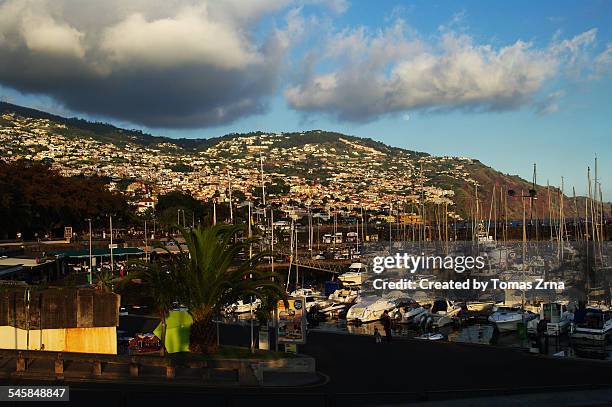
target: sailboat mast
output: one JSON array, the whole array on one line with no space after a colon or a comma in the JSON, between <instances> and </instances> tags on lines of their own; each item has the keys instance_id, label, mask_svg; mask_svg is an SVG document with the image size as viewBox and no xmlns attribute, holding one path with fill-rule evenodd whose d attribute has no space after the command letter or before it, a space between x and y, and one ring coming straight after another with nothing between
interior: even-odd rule
<instances>
[{"instance_id":1,"label":"sailboat mast","mask_svg":"<svg viewBox=\"0 0 612 407\"><path fill-rule=\"evenodd\" d=\"M581 227L579 223L579 215L577 203L577 200L575 188L573 185L572 189L573 193L574 213L574 230L575 238L579 243L581 240Z\"/></svg>"},{"instance_id":2,"label":"sailboat mast","mask_svg":"<svg viewBox=\"0 0 612 407\"><path fill-rule=\"evenodd\" d=\"M491 198L489 215L487 229L487 239L488 237L491 224L493 211L493 207L495 199L495 185L493 185L493 188Z\"/></svg>"},{"instance_id":3,"label":"sailboat mast","mask_svg":"<svg viewBox=\"0 0 612 407\"><path fill-rule=\"evenodd\" d=\"M229 201L230 221L232 225L233 223L233 211L232 194L231 175L229 169L227 170L228 182L229 197Z\"/></svg>"},{"instance_id":4,"label":"sailboat mast","mask_svg":"<svg viewBox=\"0 0 612 407\"><path fill-rule=\"evenodd\" d=\"M597 192L597 186L598 182L597 177L597 155L595 155L595 178L593 184L593 199L591 202L593 209L592 217L593 221L594 233L594 241L599 243L599 206L598 202L599 198L599 194Z\"/></svg>"},{"instance_id":5,"label":"sailboat mast","mask_svg":"<svg viewBox=\"0 0 612 407\"><path fill-rule=\"evenodd\" d=\"M260 153L260 162L261 178L262 198L262 202L265 207L266 204L265 187L264 174L263 159L263 155L264 154Z\"/></svg>"},{"instance_id":6,"label":"sailboat mast","mask_svg":"<svg viewBox=\"0 0 612 407\"><path fill-rule=\"evenodd\" d=\"M472 239L476 241L477 243L477 238L476 233L479 223L479 209L478 188L478 184L475 184L475 212L473 222Z\"/></svg>"},{"instance_id":7,"label":"sailboat mast","mask_svg":"<svg viewBox=\"0 0 612 407\"><path fill-rule=\"evenodd\" d=\"M587 302L590 300L590 279L589 248L589 230L588 221L589 207L589 203L591 192L591 184L590 167L587 167L588 194L588 196L585 202L585 241L586 259L586 263L585 267L587 287L586 286Z\"/></svg>"},{"instance_id":8,"label":"sailboat mast","mask_svg":"<svg viewBox=\"0 0 612 407\"><path fill-rule=\"evenodd\" d=\"M291 219L290 234L290 248L288 272L286 284L286 290L288 293L291 274L291 269L293 262L293 255L294 233L294 221L292 217Z\"/></svg>"},{"instance_id":9,"label":"sailboat mast","mask_svg":"<svg viewBox=\"0 0 612 407\"><path fill-rule=\"evenodd\" d=\"M548 218L548 222L550 233L550 240L552 243L553 239L552 216L551 202L550 191L550 185L548 179L547 181L547 194Z\"/></svg>"}]
</instances>

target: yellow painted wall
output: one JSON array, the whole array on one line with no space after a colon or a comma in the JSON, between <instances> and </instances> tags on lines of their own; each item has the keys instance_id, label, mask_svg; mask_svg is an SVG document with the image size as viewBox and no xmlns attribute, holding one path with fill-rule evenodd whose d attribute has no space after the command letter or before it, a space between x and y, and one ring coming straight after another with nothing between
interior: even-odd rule
<instances>
[{"instance_id":1,"label":"yellow painted wall","mask_svg":"<svg viewBox=\"0 0 612 407\"><path fill-rule=\"evenodd\" d=\"M117 354L117 346L116 327L73 328L61 329L42 329L42 342L41 341L41 330L29 330L29 348L28 345L28 331L10 326L0 326L0 348L3 349L40 350L41 344L44 344L44 350L55 351L112 354Z\"/></svg>"}]
</instances>

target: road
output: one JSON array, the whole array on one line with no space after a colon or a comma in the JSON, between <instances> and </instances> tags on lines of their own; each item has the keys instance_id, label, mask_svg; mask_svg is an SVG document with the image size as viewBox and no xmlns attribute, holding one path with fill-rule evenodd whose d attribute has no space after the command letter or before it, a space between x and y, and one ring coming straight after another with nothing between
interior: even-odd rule
<instances>
[{"instance_id":1,"label":"road","mask_svg":"<svg viewBox=\"0 0 612 407\"><path fill-rule=\"evenodd\" d=\"M401 405L407 403L445 401L445 405L452 400L459 406L471 405L467 398L480 397L486 406L514 400L520 405L537 405L574 406L605 405L602 400L612 402L612 362L551 358L532 355L518 350L490 346L400 339L390 343L375 344L373 337L319 332L311 332L301 352L316 357L318 369L325 379L321 384L298 388L225 388L174 384L86 383L70 383L72 405L86 405L95 400L97 405L119 406L158 405L256 406L256 405L297 407L379 405ZM572 397L562 397L561 392L572 391Z\"/></svg>"},{"instance_id":2,"label":"road","mask_svg":"<svg viewBox=\"0 0 612 407\"><path fill-rule=\"evenodd\" d=\"M482 345L427 341L412 339L398 339L390 343L376 344L373 337L319 332L311 332L302 352L316 358L317 370L329 376L330 381L326 388L331 394L358 393L381 393L380 400L450 398L479 394L491 394L560 389L569 390L594 386L612 386L612 362L554 358L532 355L520 350Z\"/></svg>"}]
</instances>

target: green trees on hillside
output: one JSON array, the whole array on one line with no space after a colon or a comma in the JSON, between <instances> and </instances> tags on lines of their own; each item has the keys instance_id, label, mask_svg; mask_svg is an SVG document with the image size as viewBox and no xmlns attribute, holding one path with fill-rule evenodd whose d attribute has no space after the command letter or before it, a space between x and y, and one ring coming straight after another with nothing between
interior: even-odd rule
<instances>
[{"instance_id":1,"label":"green trees on hillside","mask_svg":"<svg viewBox=\"0 0 612 407\"><path fill-rule=\"evenodd\" d=\"M84 219L91 218L95 224L105 224L108 214L113 214L118 219L128 219L132 212L123 196L108 190L98 178L63 177L44 163L21 160L13 162L0 161L0 238L6 239L15 238L17 233L21 233L24 238L42 237L46 235L61 234L61 229L65 226L71 226L76 229L83 228L88 222Z\"/></svg>"}]
</instances>

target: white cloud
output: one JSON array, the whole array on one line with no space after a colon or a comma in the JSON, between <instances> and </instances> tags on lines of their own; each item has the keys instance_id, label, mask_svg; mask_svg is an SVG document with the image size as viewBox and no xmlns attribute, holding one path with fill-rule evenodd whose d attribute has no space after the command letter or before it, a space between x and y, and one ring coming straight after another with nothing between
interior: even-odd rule
<instances>
[{"instance_id":1,"label":"white cloud","mask_svg":"<svg viewBox=\"0 0 612 407\"><path fill-rule=\"evenodd\" d=\"M41 8L31 7L32 3L25 2L7 2L0 5L0 45L11 47L16 46L9 41L19 38L30 51L54 55L81 58L85 55L83 40L84 34L72 26L64 22L58 21L50 14L44 12Z\"/></svg>"},{"instance_id":2,"label":"white cloud","mask_svg":"<svg viewBox=\"0 0 612 407\"><path fill-rule=\"evenodd\" d=\"M612 43L608 43L606 48L604 51L597 55L594 61L594 66L593 73L589 79L596 79L605 74L609 73L612 68Z\"/></svg>"},{"instance_id":3,"label":"white cloud","mask_svg":"<svg viewBox=\"0 0 612 407\"><path fill-rule=\"evenodd\" d=\"M29 16L24 19L21 31L27 46L30 50L62 55L68 55L80 58L84 56L85 51L81 42L84 34L73 28L65 24L57 24L53 19L37 16Z\"/></svg>"},{"instance_id":4,"label":"white cloud","mask_svg":"<svg viewBox=\"0 0 612 407\"><path fill-rule=\"evenodd\" d=\"M346 0L303 0L302 2L305 4L311 4L319 6L323 6L332 12L336 14L341 14L345 12L349 7L349 2Z\"/></svg>"},{"instance_id":5,"label":"white cloud","mask_svg":"<svg viewBox=\"0 0 612 407\"><path fill-rule=\"evenodd\" d=\"M142 14L133 14L117 24L104 30L100 45L101 50L108 53L112 63L131 64L150 64L163 67L180 65L186 63L208 63L220 68L243 68L251 64L261 62L262 57L241 32L233 27L211 19L205 7L199 9L187 8L182 10L173 17L147 21Z\"/></svg>"},{"instance_id":6,"label":"white cloud","mask_svg":"<svg viewBox=\"0 0 612 407\"><path fill-rule=\"evenodd\" d=\"M370 32L364 28L343 31L329 37L320 65L334 68L317 70L313 68L308 76L284 90L289 106L303 112L320 112L330 114L341 120L354 121L371 121L382 115L412 110L430 111L456 109L483 111L500 111L517 109L526 105L541 103L536 96L546 82L560 74L560 66L573 71L580 70L588 55L586 51L595 42L596 30L590 30L568 40L556 41L547 47L539 48L530 43L519 40L506 46L498 48L488 44L477 44L472 37L444 29L436 41L425 41L417 34L406 35L406 28L401 20L384 31ZM551 112L559 107L554 102L563 95L558 94L553 98L548 98L547 108L540 107L540 112Z\"/></svg>"},{"instance_id":7,"label":"white cloud","mask_svg":"<svg viewBox=\"0 0 612 407\"><path fill-rule=\"evenodd\" d=\"M559 110L559 106L558 102L565 96L566 92L561 90L550 93L544 99L537 102L534 105L536 113L543 115L551 114L556 112Z\"/></svg>"}]
</instances>

